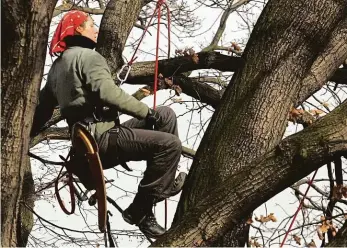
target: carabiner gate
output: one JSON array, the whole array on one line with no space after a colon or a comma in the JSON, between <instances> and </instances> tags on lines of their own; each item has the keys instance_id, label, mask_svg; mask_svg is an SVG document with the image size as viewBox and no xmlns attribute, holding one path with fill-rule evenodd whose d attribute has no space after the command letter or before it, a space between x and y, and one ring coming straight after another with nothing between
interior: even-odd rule
<instances>
[{"instance_id":1,"label":"carabiner gate","mask_svg":"<svg viewBox=\"0 0 347 248\"><path fill-rule=\"evenodd\" d=\"M124 64L118 73L117 72L117 77L121 84L122 84L126 81L131 70L131 65L127 64L125 64L125 66ZM121 78L121 74L122 74L124 70L127 70L125 75L124 78Z\"/></svg>"}]
</instances>

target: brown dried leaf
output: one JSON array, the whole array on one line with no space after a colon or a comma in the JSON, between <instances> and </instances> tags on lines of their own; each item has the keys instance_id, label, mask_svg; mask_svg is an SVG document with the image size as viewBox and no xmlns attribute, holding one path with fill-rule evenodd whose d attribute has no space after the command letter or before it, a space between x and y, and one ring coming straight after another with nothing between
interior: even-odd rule
<instances>
[{"instance_id":1,"label":"brown dried leaf","mask_svg":"<svg viewBox=\"0 0 347 248\"><path fill-rule=\"evenodd\" d=\"M250 225L250 224L254 223L253 222L252 218L249 218L246 222L246 224Z\"/></svg>"},{"instance_id":2,"label":"brown dried leaf","mask_svg":"<svg viewBox=\"0 0 347 248\"><path fill-rule=\"evenodd\" d=\"M241 51L242 49L241 48L236 42L232 42L231 45L236 51Z\"/></svg>"},{"instance_id":3,"label":"brown dried leaf","mask_svg":"<svg viewBox=\"0 0 347 248\"><path fill-rule=\"evenodd\" d=\"M330 227L332 234L333 237L335 237L337 233L337 229L332 225Z\"/></svg>"},{"instance_id":4,"label":"brown dried leaf","mask_svg":"<svg viewBox=\"0 0 347 248\"><path fill-rule=\"evenodd\" d=\"M255 218L256 221L263 223L269 222L271 220L267 217L262 216L264 215L260 215L260 218L256 217Z\"/></svg>"},{"instance_id":5,"label":"brown dried leaf","mask_svg":"<svg viewBox=\"0 0 347 248\"><path fill-rule=\"evenodd\" d=\"M171 87L173 84L172 80L168 79L170 78L165 78L164 80L165 84L169 87Z\"/></svg>"},{"instance_id":6,"label":"brown dried leaf","mask_svg":"<svg viewBox=\"0 0 347 248\"><path fill-rule=\"evenodd\" d=\"M301 245L301 238L294 234L293 237L294 241L295 239L296 244Z\"/></svg>"},{"instance_id":7,"label":"brown dried leaf","mask_svg":"<svg viewBox=\"0 0 347 248\"><path fill-rule=\"evenodd\" d=\"M172 87L171 87L174 91L175 89L175 93L177 96L181 96L180 95L182 92L182 88L181 90L180 86L176 85L172 85Z\"/></svg>"},{"instance_id":8,"label":"brown dried leaf","mask_svg":"<svg viewBox=\"0 0 347 248\"><path fill-rule=\"evenodd\" d=\"M174 98L171 100L175 103L179 103L182 102L182 98Z\"/></svg>"},{"instance_id":9,"label":"brown dried leaf","mask_svg":"<svg viewBox=\"0 0 347 248\"><path fill-rule=\"evenodd\" d=\"M255 247L261 247L261 244L260 246L259 242L256 241L258 240L254 240L254 243Z\"/></svg>"},{"instance_id":10,"label":"brown dried leaf","mask_svg":"<svg viewBox=\"0 0 347 248\"><path fill-rule=\"evenodd\" d=\"M323 223L319 228L319 229L322 233L326 233L330 227L330 226L325 223Z\"/></svg>"},{"instance_id":11,"label":"brown dried leaf","mask_svg":"<svg viewBox=\"0 0 347 248\"><path fill-rule=\"evenodd\" d=\"M299 118L302 114L304 112L299 111L299 109L293 108L292 108L289 113L289 120L295 123L296 123Z\"/></svg>"},{"instance_id":12,"label":"brown dried leaf","mask_svg":"<svg viewBox=\"0 0 347 248\"><path fill-rule=\"evenodd\" d=\"M325 112L321 111L323 110L317 109L313 109L309 111L313 116L317 117Z\"/></svg>"},{"instance_id":13,"label":"brown dried leaf","mask_svg":"<svg viewBox=\"0 0 347 248\"><path fill-rule=\"evenodd\" d=\"M319 230L321 229L317 228L317 233L320 240L323 240L324 238L324 234Z\"/></svg>"},{"instance_id":14,"label":"brown dried leaf","mask_svg":"<svg viewBox=\"0 0 347 248\"><path fill-rule=\"evenodd\" d=\"M200 63L199 62L199 58L197 54L196 53L192 55L192 61L196 64Z\"/></svg>"},{"instance_id":15,"label":"brown dried leaf","mask_svg":"<svg viewBox=\"0 0 347 248\"><path fill-rule=\"evenodd\" d=\"M277 222L277 219L274 215L274 213L270 213L268 216L269 219L273 222Z\"/></svg>"},{"instance_id":16,"label":"brown dried leaf","mask_svg":"<svg viewBox=\"0 0 347 248\"><path fill-rule=\"evenodd\" d=\"M323 106L328 108L330 105L328 102L323 102L322 105Z\"/></svg>"},{"instance_id":17,"label":"brown dried leaf","mask_svg":"<svg viewBox=\"0 0 347 248\"><path fill-rule=\"evenodd\" d=\"M308 248L313 248L317 247L313 239L311 239L311 242L307 244Z\"/></svg>"},{"instance_id":18,"label":"brown dried leaf","mask_svg":"<svg viewBox=\"0 0 347 248\"><path fill-rule=\"evenodd\" d=\"M342 189L343 191L343 186L341 185L335 185L333 189L333 195L332 197L339 200L342 199L343 194Z\"/></svg>"},{"instance_id":19,"label":"brown dried leaf","mask_svg":"<svg viewBox=\"0 0 347 248\"><path fill-rule=\"evenodd\" d=\"M347 186L345 185L344 185L341 190L341 192L344 198L347 198Z\"/></svg>"},{"instance_id":20,"label":"brown dried leaf","mask_svg":"<svg viewBox=\"0 0 347 248\"><path fill-rule=\"evenodd\" d=\"M250 239L249 242L252 248L253 247L261 247L261 246L257 241L257 239L254 240Z\"/></svg>"}]
</instances>

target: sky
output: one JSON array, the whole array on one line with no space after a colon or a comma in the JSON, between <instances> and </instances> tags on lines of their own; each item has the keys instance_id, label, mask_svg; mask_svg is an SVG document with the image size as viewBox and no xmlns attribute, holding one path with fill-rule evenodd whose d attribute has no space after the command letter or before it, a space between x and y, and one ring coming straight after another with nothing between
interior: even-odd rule
<instances>
[{"instance_id":1,"label":"sky","mask_svg":"<svg viewBox=\"0 0 347 248\"><path fill-rule=\"evenodd\" d=\"M54 197L52 197L53 188L45 192L35 204L35 211L45 219L57 225L80 231L87 231L86 221L91 228L89 231L97 229L97 219L95 207L89 207L87 202L83 202L82 206L85 210L83 214L76 210L76 214L67 216L63 213ZM111 169L104 172L107 179L114 179L113 186L107 188L107 194L112 198L124 209L131 203L138 184L145 166L145 162L130 162L130 167L135 171L125 174L121 168ZM174 50L179 48L192 47L198 52L209 43L218 26L222 10L202 7L193 12L201 19L201 26L196 32L199 36L188 38L179 38L172 34L171 58L174 56ZM292 215L298 206L297 200L289 188L274 197L265 204L255 210L254 216L266 215L273 212L279 222L286 217ZM196 123L189 128L191 120L190 113L178 118L179 128L179 134L183 145L196 150L202 137L194 136L201 127L199 123L201 119L208 121L211 116L212 112L204 109L201 113L193 113L192 123ZM130 230L139 235L139 229L124 222L119 212L109 203L108 207L114 216L110 218L112 229L119 230L116 241L120 247L127 247L148 246L149 242L143 241L143 237L130 238L121 230ZM246 41L249 33L247 29L239 30L243 27L241 18L235 13L230 16L222 41L223 45L229 44L233 41ZM60 161L59 154L66 155L68 143L51 141L49 143L45 142L35 147L32 152L54 161ZM58 167L51 166L46 167L39 162L32 159L32 167L36 183L44 174L46 179L51 180L57 175ZM154 53L155 36L156 30L151 28L152 37L147 34L141 47L146 53L139 52L137 61L144 61L153 60L154 56L148 53ZM159 91L158 96L158 104L170 105L179 117L188 110L185 104L174 103L166 100L174 94L169 91ZM35 226L30 243L34 244L34 237L46 240L51 239L52 233L46 229ZM179 199L179 195L168 200L168 223L171 223ZM164 225L164 206L161 202L155 209L155 214L160 224ZM182 156L178 171L187 171L192 161ZM166 29L162 29L160 47L164 52L167 48ZM290 123L284 136L300 131L301 127ZM125 84L121 87L131 94L142 86ZM61 240L55 243L56 246L74 246L71 240ZM127 61L132 56L132 49L128 46L122 54ZM131 32L129 41L138 38L141 34L140 30L136 29ZM270 232L277 228L278 223L266 223L266 227ZM47 54L45 73L47 73L52 62L51 58ZM153 97L149 96L143 100L150 107L153 103ZM323 178L326 173L323 167L318 172L317 178ZM323 95L322 91L320 96L328 102L333 102L330 95ZM81 233L65 231L75 237L86 237ZM254 22L259 14L259 9L252 9ZM260 236L256 229L251 229L251 236ZM191 97L182 95L182 100L191 101ZM120 120L124 121L132 117L122 115ZM100 17L94 16L95 23L100 23ZM103 246L102 235L99 235L101 248ZM345 92L339 92L342 98L346 98ZM59 122L58 126L66 126L66 122ZM95 234L87 234L91 239L95 239ZM54 25L49 33L54 33ZM53 229L59 233L64 233L58 229ZM299 188L303 191L306 185ZM167 56L162 51L162 57ZM254 225L261 225L255 221ZM191 75L197 75L196 71ZM176 29L172 31L179 33ZM59 20L60 16L54 19ZM278 240L282 241L283 236ZM188 127L190 132L187 134ZM43 80L42 88L45 82ZM206 130L207 125L203 128ZM286 222L284 221L282 228Z\"/></svg>"}]
</instances>

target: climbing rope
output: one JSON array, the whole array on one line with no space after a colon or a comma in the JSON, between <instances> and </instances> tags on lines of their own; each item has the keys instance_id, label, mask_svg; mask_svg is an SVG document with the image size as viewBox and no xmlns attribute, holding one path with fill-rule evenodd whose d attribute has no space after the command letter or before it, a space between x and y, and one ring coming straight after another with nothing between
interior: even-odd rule
<instances>
[{"instance_id":1,"label":"climbing rope","mask_svg":"<svg viewBox=\"0 0 347 248\"><path fill-rule=\"evenodd\" d=\"M158 0L157 3L156 7L147 25L144 30L144 31L136 48L131 58L127 64L124 64L117 74L117 77L121 84L125 82L131 70L132 65L137 58L137 56L136 55L143 40L145 35L147 32L155 16L157 15L158 19L157 39L156 56L156 72L157 70L158 49L159 43L159 30L161 14L161 8L163 4L166 8L167 9L168 29L168 59L170 55L170 43L171 38L170 36L171 32L170 27L171 26L170 11L168 6L165 2L165 0ZM125 73L124 77L122 77L123 72L126 72ZM158 74L154 77L157 78Z\"/></svg>"},{"instance_id":2,"label":"climbing rope","mask_svg":"<svg viewBox=\"0 0 347 248\"><path fill-rule=\"evenodd\" d=\"M316 170L313 175L311 180L309 181L308 186L304 195L300 202L299 206L295 213L291 223L280 246L280 247L284 247L283 246L286 240L289 233L291 232L292 228L293 225L299 212L301 209L304 201L311 186L316 175L318 170Z\"/></svg>"},{"instance_id":3,"label":"climbing rope","mask_svg":"<svg viewBox=\"0 0 347 248\"><path fill-rule=\"evenodd\" d=\"M66 172L62 173L63 168L64 170L65 165L63 165L59 173L55 182L55 193L59 204L61 208L65 214L70 215L74 213L75 211L75 204L76 206L75 199L75 195L74 197L75 192L73 184L73 176L71 172ZM58 187L59 180L66 175L68 175L68 182L70 197L71 206L71 210L69 211L67 210L61 197L59 192L60 190ZM69 152L67 157L65 158L61 157L64 161L66 163L70 155L70 152Z\"/></svg>"},{"instance_id":4,"label":"climbing rope","mask_svg":"<svg viewBox=\"0 0 347 248\"><path fill-rule=\"evenodd\" d=\"M157 27L156 54L154 82L153 93L154 91L153 109L156 109L156 97L158 82L158 78L159 74L158 70L159 64L159 50L160 30L161 9L162 4L163 6L164 4L167 10L168 26L168 59L170 56L170 11L167 5L164 0L160 0L157 2L157 6L156 8L158 11L158 20ZM165 204L164 208L165 212L165 228L167 231L167 220L168 210L167 203L167 199L165 199Z\"/></svg>"},{"instance_id":5,"label":"climbing rope","mask_svg":"<svg viewBox=\"0 0 347 248\"><path fill-rule=\"evenodd\" d=\"M159 65L159 45L160 35L161 13L161 9L163 5L167 10L168 30L168 60L170 57L170 48L171 38L170 33L171 35L170 25L171 27L170 11L168 6L165 2L165 0L158 0L153 14L150 19L150 20L145 28L143 33L133 55L127 64L123 65L123 66L117 74L117 77L121 84L126 81L131 69L131 67L135 60L137 59L136 54L150 25L151 25L154 18L157 14L158 23L157 21L157 27L156 50L155 69L154 76L154 80L153 93L154 97L153 104L153 109L156 109L156 96L158 85L158 79L159 73L158 69ZM167 201L165 198L165 229L167 229ZM123 72L126 74L122 77Z\"/></svg>"}]
</instances>

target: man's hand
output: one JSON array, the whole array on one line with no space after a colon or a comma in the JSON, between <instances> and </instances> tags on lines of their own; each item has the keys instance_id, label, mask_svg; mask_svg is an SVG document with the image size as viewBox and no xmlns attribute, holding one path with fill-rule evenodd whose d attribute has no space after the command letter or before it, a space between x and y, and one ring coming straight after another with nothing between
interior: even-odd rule
<instances>
[{"instance_id":1,"label":"man's hand","mask_svg":"<svg viewBox=\"0 0 347 248\"><path fill-rule=\"evenodd\" d=\"M149 129L154 130L158 128L158 127L161 123L162 119L158 112L156 110L149 108L149 110L145 120L146 122L146 128Z\"/></svg>"}]
</instances>

